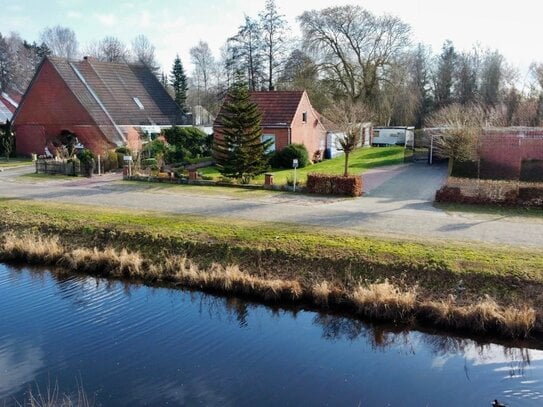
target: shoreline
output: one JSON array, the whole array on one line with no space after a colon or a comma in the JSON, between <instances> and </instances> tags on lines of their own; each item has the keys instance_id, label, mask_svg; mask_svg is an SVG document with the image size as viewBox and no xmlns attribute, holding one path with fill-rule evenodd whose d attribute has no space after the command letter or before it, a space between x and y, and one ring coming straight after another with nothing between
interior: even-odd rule
<instances>
[{"instance_id":1,"label":"shoreline","mask_svg":"<svg viewBox=\"0 0 543 407\"><path fill-rule=\"evenodd\" d=\"M461 267L455 270L447 260L451 247L434 246L430 255L421 256L419 243L405 242L400 254L391 255L389 246L400 243L382 238L357 237L326 234L313 228L303 228L303 237L307 241L284 241L282 235L268 236L269 232L294 234L294 230L282 229L275 225L253 225L239 224L235 236L222 235L209 226L214 225L222 232L229 227L194 217L146 213L147 225L135 212L121 211L123 222L104 221L99 218L107 212L84 206L66 205L59 209L58 205L23 201L0 201L0 208L7 214L0 222L0 261L62 267L68 272L123 279L150 284L161 284L229 295L239 295L261 301L296 305L309 304L313 309L344 313L354 317L401 324L410 327L420 326L509 339L528 338L541 340L543 336L542 309L538 297L530 294L541 292L543 281L538 272L541 254L537 251L513 253L510 260L511 272L498 272L484 255L489 249L482 248L478 264L474 265L479 253L462 248L471 257L460 259ZM207 225L207 231L190 230L200 224ZM364 252L348 249L357 243ZM177 229L175 221L186 227L185 231ZM158 220L158 229L151 227Z\"/></svg>"}]
</instances>

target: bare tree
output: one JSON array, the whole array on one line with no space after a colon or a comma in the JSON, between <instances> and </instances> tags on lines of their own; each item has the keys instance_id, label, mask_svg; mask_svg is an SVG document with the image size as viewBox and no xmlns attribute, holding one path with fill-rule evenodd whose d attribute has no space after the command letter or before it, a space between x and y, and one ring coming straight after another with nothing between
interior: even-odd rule
<instances>
[{"instance_id":1,"label":"bare tree","mask_svg":"<svg viewBox=\"0 0 543 407\"><path fill-rule=\"evenodd\" d=\"M481 132L485 122L485 114L483 109L478 105L468 105L466 106L455 103L447 106L436 112L431 115L427 124L430 127L434 128L434 134L438 137L434 137L434 147L437 155L449 159L449 164L448 173L450 176L455 161L465 161L473 159L477 153L477 139Z\"/></svg>"},{"instance_id":2,"label":"bare tree","mask_svg":"<svg viewBox=\"0 0 543 407\"><path fill-rule=\"evenodd\" d=\"M483 103L488 107L495 107L500 102L502 89L504 78L504 67L505 61L503 56L497 51L487 51L482 63L481 80L480 92Z\"/></svg>"},{"instance_id":3,"label":"bare tree","mask_svg":"<svg viewBox=\"0 0 543 407\"><path fill-rule=\"evenodd\" d=\"M95 55L99 60L107 62L127 62L130 57L130 52L126 46L121 40L116 37L107 36L102 39L98 44L98 55Z\"/></svg>"},{"instance_id":4,"label":"bare tree","mask_svg":"<svg viewBox=\"0 0 543 407\"><path fill-rule=\"evenodd\" d=\"M146 66L156 75L158 75L159 65L156 60L155 55L155 47L149 40L145 35L140 34L133 39L132 44L132 52L134 57L136 61Z\"/></svg>"},{"instance_id":5,"label":"bare tree","mask_svg":"<svg viewBox=\"0 0 543 407\"><path fill-rule=\"evenodd\" d=\"M442 108L453 103L453 90L455 75L455 71L458 57L453 44L449 39L443 43L441 54L437 57L436 68L434 79L434 91L435 101L437 108Z\"/></svg>"},{"instance_id":6,"label":"bare tree","mask_svg":"<svg viewBox=\"0 0 543 407\"><path fill-rule=\"evenodd\" d=\"M433 103L433 97L431 85L431 65L430 67L431 54L430 50L422 44L419 43L409 59L409 73L411 84L411 88L413 95L417 100L415 112L415 125L418 129L422 127L425 119L431 110Z\"/></svg>"},{"instance_id":7,"label":"bare tree","mask_svg":"<svg viewBox=\"0 0 543 407\"><path fill-rule=\"evenodd\" d=\"M388 15L376 16L358 5L341 6L331 7L318 11L305 11L298 19L301 25L305 46L319 58L319 64L329 76L339 83L345 93L353 102L362 101L375 107L379 93L379 85L386 76L387 68L394 62L394 57L404 51L410 43L410 27L398 18Z\"/></svg>"},{"instance_id":8,"label":"bare tree","mask_svg":"<svg viewBox=\"0 0 543 407\"><path fill-rule=\"evenodd\" d=\"M0 91L4 90L12 83L14 76L14 59L9 45L6 39L0 34Z\"/></svg>"},{"instance_id":9,"label":"bare tree","mask_svg":"<svg viewBox=\"0 0 543 407\"><path fill-rule=\"evenodd\" d=\"M376 118L378 122L388 126L393 125L407 125L412 123L416 118L416 112L419 106L420 101L416 92L413 87L409 73L409 66L402 61L407 60L408 56L400 56L397 62L391 65L388 70L387 79L383 81L378 100L378 106Z\"/></svg>"},{"instance_id":10,"label":"bare tree","mask_svg":"<svg viewBox=\"0 0 543 407\"><path fill-rule=\"evenodd\" d=\"M264 52L267 63L268 76L267 80L268 84L268 90L273 90L276 72L284 63L288 49L287 36L289 29L284 15L280 14L276 5L275 0L266 0L265 10L259 15L262 31Z\"/></svg>"},{"instance_id":11,"label":"bare tree","mask_svg":"<svg viewBox=\"0 0 543 407\"><path fill-rule=\"evenodd\" d=\"M75 32L70 28L57 25L58 26L45 28L41 33L40 37L42 42L46 44L51 51L53 55L70 60L78 57L78 44Z\"/></svg>"},{"instance_id":12,"label":"bare tree","mask_svg":"<svg viewBox=\"0 0 543 407\"><path fill-rule=\"evenodd\" d=\"M245 21L243 25L239 27L238 33L234 36L228 39L229 53L229 58L227 62L228 69L236 73L241 71L246 72L246 77L248 81L249 90L254 91L258 89L264 76L263 71L262 32L259 23L255 20L245 15Z\"/></svg>"},{"instance_id":13,"label":"bare tree","mask_svg":"<svg viewBox=\"0 0 543 407\"><path fill-rule=\"evenodd\" d=\"M358 147L360 147L363 139L363 123L368 122L371 116L371 112L369 108L360 102L353 102L347 99L338 102L332 107L325 112L325 116L334 122L344 134L336 140L338 149L344 152L345 157L344 166L344 176L348 176L348 164L350 154Z\"/></svg>"},{"instance_id":14,"label":"bare tree","mask_svg":"<svg viewBox=\"0 0 543 407\"><path fill-rule=\"evenodd\" d=\"M190 48L191 61L195 67L195 72L198 77L202 80L203 88L204 92L207 92L209 80L212 72L215 61L212 53L207 42L200 41L195 47Z\"/></svg>"}]
</instances>

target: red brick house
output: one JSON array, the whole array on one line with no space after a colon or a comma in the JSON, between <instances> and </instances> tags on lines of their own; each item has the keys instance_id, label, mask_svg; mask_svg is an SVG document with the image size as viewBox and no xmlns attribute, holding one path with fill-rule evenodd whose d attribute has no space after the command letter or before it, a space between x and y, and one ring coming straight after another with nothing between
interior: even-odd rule
<instances>
[{"instance_id":1,"label":"red brick house","mask_svg":"<svg viewBox=\"0 0 543 407\"><path fill-rule=\"evenodd\" d=\"M141 133L159 133L161 128L184 123L185 119L181 111L151 71L142 65L134 64L100 62L86 57L81 61L70 61L54 57L46 57L40 65L20 103L13 120L13 126L16 136L16 152L20 155L28 155L32 153L43 154L46 148L54 152L59 135L69 133L73 134L83 146L98 154L121 145L127 145L135 149L139 148Z\"/></svg>"},{"instance_id":2,"label":"red brick house","mask_svg":"<svg viewBox=\"0 0 543 407\"><path fill-rule=\"evenodd\" d=\"M274 139L273 150L280 150L293 143L304 144L308 150L310 159L314 159L318 156L322 158L326 144L326 137L327 131L320 120L319 115L313 108L305 91L264 91L250 93L251 100L257 104L263 114L261 123L263 139ZM213 125L214 137L220 139L222 135L221 111L218 115Z\"/></svg>"}]
</instances>

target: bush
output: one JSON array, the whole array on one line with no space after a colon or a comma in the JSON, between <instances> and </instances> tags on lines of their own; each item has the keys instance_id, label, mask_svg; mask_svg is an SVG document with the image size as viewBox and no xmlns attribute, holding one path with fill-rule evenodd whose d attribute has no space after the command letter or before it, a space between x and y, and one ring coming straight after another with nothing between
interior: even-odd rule
<instances>
[{"instance_id":1,"label":"bush","mask_svg":"<svg viewBox=\"0 0 543 407\"><path fill-rule=\"evenodd\" d=\"M164 130L164 136L166 140L171 147L169 153L166 158L170 162L182 162L180 161L211 155L211 151L212 137L195 127L173 127Z\"/></svg>"},{"instance_id":2,"label":"bush","mask_svg":"<svg viewBox=\"0 0 543 407\"><path fill-rule=\"evenodd\" d=\"M309 163L309 157L308 152L306 148L303 144L290 144L290 145L281 150L274 152L271 156L269 161L270 165L274 168L292 168L293 159L298 159L298 168L306 167Z\"/></svg>"},{"instance_id":3,"label":"bush","mask_svg":"<svg viewBox=\"0 0 543 407\"><path fill-rule=\"evenodd\" d=\"M149 142L144 145L142 151L143 155L148 157L151 158L159 156L164 156L164 155L167 151L167 149L165 143L161 140L156 140Z\"/></svg>"},{"instance_id":4,"label":"bush","mask_svg":"<svg viewBox=\"0 0 543 407\"><path fill-rule=\"evenodd\" d=\"M87 149L83 149L76 155L81 164L81 169L84 176L91 177L95 166L95 156L91 150Z\"/></svg>"},{"instance_id":5,"label":"bush","mask_svg":"<svg viewBox=\"0 0 543 407\"><path fill-rule=\"evenodd\" d=\"M359 176L338 176L322 174L309 174L307 178L307 186L308 192L313 193L329 195L343 195L356 197L362 195L362 178Z\"/></svg>"},{"instance_id":6,"label":"bush","mask_svg":"<svg viewBox=\"0 0 543 407\"><path fill-rule=\"evenodd\" d=\"M144 159L141 163L143 168L149 168L153 170L158 170L158 163L156 158L149 158L148 159Z\"/></svg>"}]
</instances>

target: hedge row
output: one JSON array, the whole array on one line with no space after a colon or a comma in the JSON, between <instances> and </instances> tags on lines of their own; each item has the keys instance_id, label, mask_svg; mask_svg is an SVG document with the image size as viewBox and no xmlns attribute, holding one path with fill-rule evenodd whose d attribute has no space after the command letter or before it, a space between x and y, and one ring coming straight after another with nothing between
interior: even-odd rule
<instances>
[{"instance_id":1,"label":"hedge row","mask_svg":"<svg viewBox=\"0 0 543 407\"><path fill-rule=\"evenodd\" d=\"M489 196L484 194L470 195L463 193L461 187L454 187L445 185L436 192L435 201L440 202L470 204L493 204L513 206L532 207L538 207L543 208L543 186L537 187L519 187L518 190L510 190L501 197L498 198Z\"/></svg>"},{"instance_id":2,"label":"hedge row","mask_svg":"<svg viewBox=\"0 0 543 407\"><path fill-rule=\"evenodd\" d=\"M362 176L337 176L321 174L309 174L307 180L307 190L311 193L331 195L344 195L356 197L362 195Z\"/></svg>"}]
</instances>

